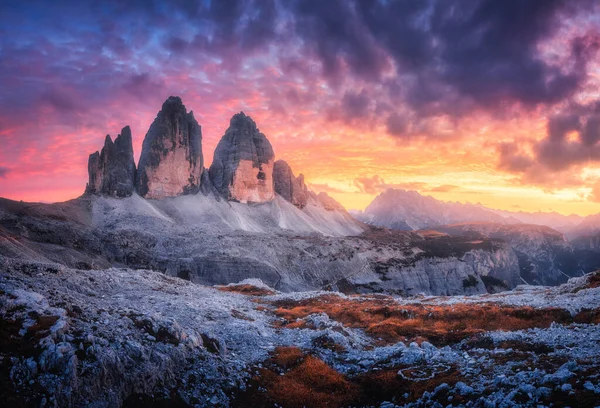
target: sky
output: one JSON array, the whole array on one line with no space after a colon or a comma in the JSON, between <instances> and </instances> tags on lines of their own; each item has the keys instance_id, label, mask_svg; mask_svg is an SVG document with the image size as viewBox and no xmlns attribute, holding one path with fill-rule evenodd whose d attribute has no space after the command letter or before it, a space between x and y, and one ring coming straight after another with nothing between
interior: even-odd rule
<instances>
[{"instance_id":1,"label":"sky","mask_svg":"<svg viewBox=\"0 0 600 408\"><path fill-rule=\"evenodd\" d=\"M363 209L379 193L389 188L410 189L445 201L478 202L496 209L587 214L600 213L600 1L588 0L284 0L239 0L27 1L1 0L0 5L0 196L16 200L54 202L81 196L87 180L87 155L101 148L106 134L116 136L124 125L131 125L137 161L145 134L163 102L170 95L180 96L202 126L205 165L210 165L215 147L234 113L242 111L251 116L274 147L276 158L287 160L296 174L303 173L310 189L327 192L349 209Z\"/></svg>"}]
</instances>

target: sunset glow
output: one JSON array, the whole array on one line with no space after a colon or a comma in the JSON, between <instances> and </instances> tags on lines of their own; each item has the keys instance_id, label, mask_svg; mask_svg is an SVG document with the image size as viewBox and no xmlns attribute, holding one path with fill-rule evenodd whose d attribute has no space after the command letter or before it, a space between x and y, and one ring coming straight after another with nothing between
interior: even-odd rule
<instances>
[{"instance_id":1,"label":"sunset glow","mask_svg":"<svg viewBox=\"0 0 600 408\"><path fill-rule=\"evenodd\" d=\"M474 9L468 1L392 2L371 7L361 1L288 1L176 2L171 6L143 2L78 4L4 2L0 8L0 196L16 200L54 202L75 198L83 193L87 179L87 155L101 148L106 133L115 137L123 126L131 125L136 161L140 154L143 137L165 98L178 94L202 126L205 167L210 165L215 147L234 113L242 111L251 116L274 146L276 157L287 161L296 174L303 173L311 190L326 192L350 209L364 209L378 193L392 187L415 190L442 200L481 203L489 207L514 211L553 211L586 215L600 212L600 53L600 7L598 2L515 2L497 14L491 12L493 2L483 1ZM396 29L399 20L410 22L409 27ZM451 13L451 4L459 10L460 18Z\"/></svg>"}]
</instances>

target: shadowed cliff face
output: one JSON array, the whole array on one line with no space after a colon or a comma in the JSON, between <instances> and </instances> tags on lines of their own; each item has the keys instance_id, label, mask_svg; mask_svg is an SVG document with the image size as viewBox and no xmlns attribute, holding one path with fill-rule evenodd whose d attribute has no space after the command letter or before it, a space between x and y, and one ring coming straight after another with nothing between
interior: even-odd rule
<instances>
[{"instance_id":1,"label":"shadowed cliff face","mask_svg":"<svg viewBox=\"0 0 600 408\"><path fill-rule=\"evenodd\" d=\"M307 203L309 194L306 184L304 182L304 177L301 173L297 178L294 174L288 163L283 160L277 160L274 164L273 175L275 192L294 205L299 208L305 207Z\"/></svg>"},{"instance_id":2,"label":"shadowed cliff face","mask_svg":"<svg viewBox=\"0 0 600 408\"><path fill-rule=\"evenodd\" d=\"M179 97L170 97L165 102L145 137L139 162L136 185L137 192L143 197L155 199L199 192L203 167L202 142L201 128L191 112L187 113L186 109Z\"/></svg>"},{"instance_id":3,"label":"shadowed cliff face","mask_svg":"<svg viewBox=\"0 0 600 408\"><path fill-rule=\"evenodd\" d=\"M435 230L455 236L470 236L474 238L497 239L504 241L513 249L519 259L520 273L522 280L530 284L539 285L555 285L566 282L569 277L580 276L586 267L581 261L580 256L566 240L562 234L547 226L521 224L515 225L504 225L493 223L466 223L435 227Z\"/></svg>"},{"instance_id":4,"label":"shadowed cliff face","mask_svg":"<svg viewBox=\"0 0 600 408\"><path fill-rule=\"evenodd\" d=\"M134 189L135 173L136 169L133 155L132 138L130 127L126 126L117 137L114 142L108 134L106 137L104 146L100 152L97 151L89 156L88 165L89 181L86 187L86 193L95 194L100 194L117 197L126 197L131 195Z\"/></svg>"},{"instance_id":5,"label":"shadowed cliff face","mask_svg":"<svg viewBox=\"0 0 600 408\"><path fill-rule=\"evenodd\" d=\"M245 203L247 202L260 203L269 201L274 198L273 175L274 151L270 143L257 127L255 122L248 116L241 112L232 117L229 127L216 147L214 158L209 171L211 180L219 193L226 199Z\"/></svg>"}]
</instances>

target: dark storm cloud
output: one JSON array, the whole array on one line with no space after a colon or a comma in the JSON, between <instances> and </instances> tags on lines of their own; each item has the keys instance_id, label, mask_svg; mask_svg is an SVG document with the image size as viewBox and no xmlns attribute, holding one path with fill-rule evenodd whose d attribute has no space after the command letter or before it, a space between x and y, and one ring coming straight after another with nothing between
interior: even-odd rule
<instances>
[{"instance_id":1,"label":"dark storm cloud","mask_svg":"<svg viewBox=\"0 0 600 408\"><path fill-rule=\"evenodd\" d=\"M530 168L534 164L534 160L530 157L520 152L518 144L514 143L501 143L497 148L499 156L499 168L500 168L509 172L523 172Z\"/></svg>"},{"instance_id":2,"label":"dark storm cloud","mask_svg":"<svg viewBox=\"0 0 600 408\"><path fill-rule=\"evenodd\" d=\"M396 62L401 72L413 75L418 78L412 92L416 98L425 85L433 83L449 84L460 94L485 106L494 105L508 98L527 104L552 103L568 96L580 85L585 73L585 64L588 57L586 42L579 39L573 43L574 66L566 72L543 61L535 47L556 32L558 14L570 11L565 0L533 0L524 2L495 0L472 1L468 0L436 1L417 0L376 2L368 0L353 1L296 1L296 29L301 38L308 39L322 60L327 73L336 72L342 59L358 74L363 74L367 77L377 77L382 67L381 59L373 55L374 45L386 51ZM579 2L580 8L591 2Z\"/></svg>"},{"instance_id":3,"label":"dark storm cloud","mask_svg":"<svg viewBox=\"0 0 600 408\"><path fill-rule=\"evenodd\" d=\"M362 118L367 116L369 112L370 99L366 92L363 90L358 93L350 92L346 92L342 100L342 107L344 115L348 118Z\"/></svg>"},{"instance_id":4,"label":"dark storm cloud","mask_svg":"<svg viewBox=\"0 0 600 408\"><path fill-rule=\"evenodd\" d=\"M547 137L535 145L536 160L552 170L564 170L574 165L600 161L600 145L598 141L600 137L600 111L596 108L592 108L587 112L570 113L549 118L548 123ZM569 138L569 135L574 135L574 138Z\"/></svg>"},{"instance_id":5,"label":"dark storm cloud","mask_svg":"<svg viewBox=\"0 0 600 408\"><path fill-rule=\"evenodd\" d=\"M399 137L407 134L409 122L409 118L404 115L394 112L388 117L386 122L387 132L391 135Z\"/></svg>"},{"instance_id":6,"label":"dark storm cloud","mask_svg":"<svg viewBox=\"0 0 600 408\"><path fill-rule=\"evenodd\" d=\"M362 77L375 80L379 78L386 65L385 55L381 51L362 22L360 12L353 1L341 0L322 1L318 0L299 0L291 2L295 31L301 41L305 44L307 48L313 50L322 63L324 74L331 80L337 82L342 74L342 68L345 63L350 68L352 73Z\"/></svg>"},{"instance_id":7,"label":"dark storm cloud","mask_svg":"<svg viewBox=\"0 0 600 408\"><path fill-rule=\"evenodd\" d=\"M540 180L539 175L557 172L564 172L575 166L595 162L600 162L600 102L583 105L571 105L563 111L548 118L545 137L531 145L531 154L524 153L517 142L503 143L498 146L499 160L498 167L509 172L522 174L524 181L540 182L552 181L547 179Z\"/></svg>"},{"instance_id":8,"label":"dark storm cloud","mask_svg":"<svg viewBox=\"0 0 600 408\"><path fill-rule=\"evenodd\" d=\"M333 118L359 118L386 126L390 135L404 137L421 129L428 129L427 119L439 115L464 116L479 108L494 112L516 102L527 107L566 101L580 88L587 75L587 62L593 58L600 42L594 33L570 40L569 64L551 64L540 55L539 44L553 37L560 25L560 21L588 8L596 7L592 1L542 0L517 1L495 0L379 0L240 0L206 1L178 0L168 2L155 0L60 1L50 2L4 0L0 14L0 102L4 111L16 120L29 115L35 104L50 106L59 113L108 103L123 94L142 99L153 93L179 88L165 79L170 74L173 79L184 70L202 73L206 62L214 62L235 81L250 70L257 54L268 55L269 63L287 76L308 82L320 75L338 98L331 98L326 112L335 111ZM285 102L310 100L316 96L292 88L281 91ZM595 132L593 119L580 136L592 144ZM545 154L552 156L553 146L547 146Z\"/></svg>"}]
</instances>

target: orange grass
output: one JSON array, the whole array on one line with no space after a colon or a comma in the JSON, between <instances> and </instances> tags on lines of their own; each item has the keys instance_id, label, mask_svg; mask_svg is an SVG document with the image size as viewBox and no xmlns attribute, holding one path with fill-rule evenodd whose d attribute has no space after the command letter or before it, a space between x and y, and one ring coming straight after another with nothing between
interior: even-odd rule
<instances>
[{"instance_id":1,"label":"orange grass","mask_svg":"<svg viewBox=\"0 0 600 408\"><path fill-rule=\"evenodd\" d=\"M403 394L409 394L408 401L418 399L426 390L432 390L441 383L452 385L459 381L463 381L464 377L453 366L425 381L410 381L398 375L398 368L391 368L383 370L366 372L353 377L347 377L339 373L315 356L305 354L297 347L278 347L264 365L250 381L245 392L238 394L232 405L238 407L251 408L280 406L293 408L316 407L378 406L382 400L404 399Z\"/></svg>"},{"instance_id":2,"label":"orange grass","mask_svg":"<svg viewBox=\"0 0 600 408\"><path fill-rule=\"evenodd\" d=\"M247 284L239 284L241 285L220 286L216 287L218 290L226 292L233 292L247 295L252 296L262 296L273 295L276 293L268 289L263 288L259 288L255 286Z\"/></svg>"},{"instance_id":3,"label":"orange grass","mask_svg":"<svg viewBox=\"0 0 600 408\"><path fill-rule=\"evenodd\" d=\"M304 319L312 313L326 313L330 318L350 327L363 329L374 338L386 343L401 341L427 340L436 345L444 345L454 343L476 334L494 330L508 330L512 331L537 327L542 328L549 327L552 322L570 323L574 320L566 310L555 308L536 309L531 307L514 307L491 304L474 305L470 304L442 305L400 305L390 300L382 299L346 299L332 295L323 296L299 301L282 301L273 303L277 308L274 313L282 319L281 326L290 328L305 327Z\"/></svg>"},{"instance_id":4,"label":"orange grass","mask_svg":"<svg viewBox=\"0 0 600 408\"><path fill-rule=\"evenodd\" d=\"M314 407L339 407L348 406L359 398L358 387L317 357L306 355L299 349L295 347L278 347L274 352L271 358L265 363L265 367L259 370L259 374L252 378L246 392L240 394L234 403L234 406L245 407L271 407L276 405L291 408Z\"/></svg>"}]
</instances>

